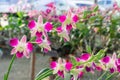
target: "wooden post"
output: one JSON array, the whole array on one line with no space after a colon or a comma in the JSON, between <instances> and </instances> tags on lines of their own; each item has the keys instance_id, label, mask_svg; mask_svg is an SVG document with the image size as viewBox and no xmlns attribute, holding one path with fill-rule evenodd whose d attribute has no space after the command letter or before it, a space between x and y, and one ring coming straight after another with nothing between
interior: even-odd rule
<instances>
[{"instance_id":1,"label":"wooden post","mask_svg":"<svg viewBox=\"0 0 120 80\"><path fill-rule=\"evenodd\" d=\"M35 80L35 64L36 58L35 53L32 53L31 60L31 80Z\"/></svg>"}]
</instances>

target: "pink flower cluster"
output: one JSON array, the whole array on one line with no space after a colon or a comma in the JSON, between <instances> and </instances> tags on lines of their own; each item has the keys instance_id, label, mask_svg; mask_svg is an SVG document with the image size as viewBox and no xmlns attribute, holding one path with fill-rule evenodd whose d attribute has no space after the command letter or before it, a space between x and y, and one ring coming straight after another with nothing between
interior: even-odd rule
<instances>
[{"instance_id":1,"label":"pink flower cluster","mask_svg":"<svg viewBox=\"0 0 120 80\"><path fill-rule=\"evenodd\" d=\"M47 51L47 50L51 51L49 38L48 37L47 33L52 31L53 26L52 23L49 22L43 23L43 19L42 16L39 16L38 19L37 23L35 20L30 21L28 25L28 26L31 31L31 37L34 37L35 35L36 39L35 42L42 48Z\"/></svg>"},{"instance_id":2,"label":"pink flower cluster","mask_svg":"<svg viewBox=\"0 0 120 80\"><path fill-rule=\"evenodd\" d=\"M70 72L68 73L72 74L73 77L71 78L74 79L81 78L85 72L89 72L93 74L94 74L95 69L96 70L99 71L103 71L103 70L111 72L109 73L120 72L120 58L116 58L116 54L114 53L112 57L108 56L106 56L101 59L97 61L96 62L95 57L91 62L91 60L93 57L94 56L89 54L89 53L85 53L83 54L79 57L76 57L74 62L70 61L67 61L64 59L59 58L58 61L58 62L53 61L53 62L50 63L51 70L52 68L53 70L53 74L57 74L63 78L64 78L64 74L67 72Z\"/></svg>"},{"instance_id":3,"label":"pink flower cluster","mask_svg":"<svg viewBox=\"0 0 120 80\"><path fill-rule=\"evenodd\" d=\"M63 38L64 38L65 41L69 41L70 40L69 35L69 34L73 27L74 29L75 27L75 23L78 22L79 19L77 15L71 13L73 12L69 11L68 12L66 15L61 15L59 18L59 20L62 26L59 26L55 29L53 29L53 24L50 22L45 22L44 24L43 19L43 18L40 14L37 21L37 23L35 20L31 20L28 24L28 26L31 32L31 37L36 37L35 43L36 43L45 51L43 52L51 51L50 43L49 39L48 34L49 33L53 31L54 33L54 30L59 34L57 35Z\"/></svg>"}]
</instances>

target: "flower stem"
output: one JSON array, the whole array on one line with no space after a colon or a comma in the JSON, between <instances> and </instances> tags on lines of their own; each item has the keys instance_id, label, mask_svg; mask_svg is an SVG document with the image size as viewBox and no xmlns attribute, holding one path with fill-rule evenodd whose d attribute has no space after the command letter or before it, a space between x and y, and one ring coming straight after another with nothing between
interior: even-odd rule
<instances>
[{"instance_id":1,"label":"flower stem","mask_svg":"<svg viewBox=\"0 0 120 80\"><path fill-rule=\"evenodd\" d=\"M16 54L14 54L11 61L9 66L8 69L7 73L4 75L4 80L8 80L8 78L10 71L12 67L12 65L16 57Z\"/></svg>"}]
</instances>

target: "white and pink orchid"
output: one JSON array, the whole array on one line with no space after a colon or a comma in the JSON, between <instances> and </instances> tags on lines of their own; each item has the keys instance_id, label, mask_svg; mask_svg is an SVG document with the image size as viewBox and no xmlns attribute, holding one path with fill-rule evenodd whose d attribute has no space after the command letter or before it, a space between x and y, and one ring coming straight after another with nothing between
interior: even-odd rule
<instances>
[{"instance_id":1,"label":"white and pink orchid","mask_svg":"<svg viewBox=\"0 0 120 80\"><path fill-rule=\"evenodd\" d=\"M50 32L51 31L53 27L51 23L50 22L46 22L44 25L42 16L39 16L38 18L38 22L36 22L33 20L30 22L29 22L28 26L31 31L31 36L33 36L31 37L36 36L36 41L35 41L40 47L44 49L45 52L50 51L51 51L50 42L48 39L47 31L48 32Z\"/></svg>"},{"instance_id":2,"label":"white and pink orchid","mask_svg":"<svg viewBox=\"0 0 120 80\"><path fill-rule=\"evenodd\" d=\"M24 56L27 58L29 58L30 53L33 49L33 45L29 42L26 42L27 40L26 36L24 35L20 41L16 38L14 38L10 40L10 44L13 48L14 47L11 52L11 55L16 54L17 59L18 58L22 58Z\"/></svg>"},{"instance_id":3,"label":"white and pink orchid","mask_svg":"<svg viewBox=\"0 0 120 80\"><path fill-rule=\"evenodd\" d=\"M43 38L38 38L37 37L36 42L40 47L44 49L44 52L48 53L46 52L51 51L50 42L50 41L46 39L48 38L42 39Z\"/></svg>"},{"instance_id":4,"label":"white and pink orchid","mask_svg":"<svg viewBox=\"0 0 120 80\"><path fill-rule=\"evenodd\" d=\"M72 29L71 24L69 27L69 25L65 27L60 27L62 26L58 27L57 28L56 30L59 36L62 37L67 41L69 41L70 40L69 35L70 30Z\"/></svg>"},{"instance_id":5,"label":"white and pink orchid","mask_svg":"<svg viewBox=\"0 0 120 80\"><path fill-rule=\"evenodd\" d=\"M59 21L65 26L70 25L71 23L72 27L72 28L76 28L76 24L74 23L78 22L79 18L77 14L73 14L70 9L67 13L67 15L62 15L59 17Z\"/></svg>"},{"instance_id":6,"label":"white and pink orchid","mask_svg":"<svg viewBox=\"0 0 120 80\"><path fill-rule=\"evenodd\" d=\"M117 71L117 67L116 63L117 59L116 57L116 53L113 53L112 57L108 56L105 57L100 60L101 64L105 65L106 68L105 69L110 71L112 73L116 71Z\"/></svg>"},{"instance_id":7,"label":"white and pink orchid","mask_svg":"<svg viewBox=\"0 0 120 80\"><path fill-rule=\"evenodd\" d=\"M59 16L59 20L62 24L62 26L61 26L56 29L58 33L59 36L62 37L67 41L69 41L70 40L69 35L69 34L73 27L74 29L76 25L74 24L79 21L77 20L79 19L77 15L73 15L71 11L69 10L67 13L67 15L63 15Z\"/></svg>"},{"instance_id":8,"label":"white and pink orchid","mask_svg":"<svg viewBox=\"0 0 120 80\"><path fill-rule=\"evenodd\" d=\"M56 74L56 72L59 76L64 77L64 72L66 71L70 71L71 70L73 65L72 64L71 62L66 62L66 61L61 59L60 57L58 60L58 62L52 61L54 62L51 62L50 66L53 70L53 74Z\"/></svg>"},{"instance_id":9,"label":"white and pink orchid","mask_svg":"<svg viewBox=\"0 0 120 80\"><path fill-rule=\"evenodd\" d=\"M29 22L28 26L31 31L31 36L34 37L32 36L40 37L42 37L38 35L43 34L41 35L46 36L46 33L51 31L53 27L51 23L49 22L43 23L43 19L41 15L38 17L38 22L37 22L33 20Z\"/></svg>"}]
</instances>

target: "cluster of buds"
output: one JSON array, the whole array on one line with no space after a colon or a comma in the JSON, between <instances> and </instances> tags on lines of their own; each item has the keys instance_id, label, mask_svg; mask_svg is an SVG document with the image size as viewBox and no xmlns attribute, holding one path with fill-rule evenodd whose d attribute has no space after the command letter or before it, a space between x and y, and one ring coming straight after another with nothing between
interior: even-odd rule
<instances>
[{"instance_id":1,"label":"cluster of buds","mask_svg":"<svg viewBox=\"0 0 120 80\"><path fill-rule=\"evenodd\" d=\"M80 57L76 57L76 59L74 56L74 60L75 61L71 61L72 59L70 61L67 61L64 59L59 58L57 62L54 61L50 63L50 66L53 70L53 74L57 74L63 78L64 78L65 73L70 73L72 77L70 78L73 80L77 80L77 79L82 77L84 74L84 73L89 72L93 74L94 74L94 72L95 70L100 71L104 71L102 70L107 71L109 71L111 73L120 72L120 59L118 58L116 58L116 53L113 54L112 57L108 56L106 56L102 58L101 59L96 61L97 60L93 57L95 56L88 53L83 53ZM73 58L73 56L71 57L72 58Z\"/></svg>"}]
</instances>

